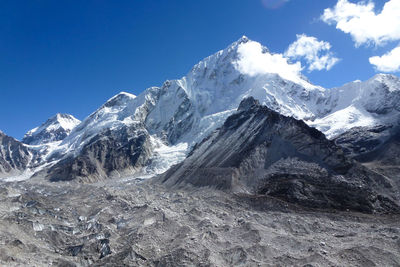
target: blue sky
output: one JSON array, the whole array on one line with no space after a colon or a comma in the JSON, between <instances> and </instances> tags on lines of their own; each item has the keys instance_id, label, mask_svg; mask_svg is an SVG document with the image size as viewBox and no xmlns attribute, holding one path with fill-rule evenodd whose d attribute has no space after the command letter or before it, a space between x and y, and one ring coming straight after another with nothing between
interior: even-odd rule
<instances>
[{"instance_id":1,"label":"blue sky","mask_svg":"<svg viewBox=\"0 0 400 267\"><path fill-rule=\"evenodd\" d=\"M371 57L384 55L398 46L397 32L386 34L393 37L386 40L376 39L374 34L366 42L356 43L357 29L336 29L341 18L339 13L324 22L321 16L327 8L333 9L338 1L304 0L217 0L188 1L184 0L120 0L116 1L94 0L17 0L0 2L0 90L1 94L0 117L0 130L19 139L26 131L39 125L57 112L72 114L79 119L83 119L116 93L123 91L138 94L148 87L161 85L165 80L181 78L201 59L227 46L244 35L267 46L273 53L284 53L296 39L299 33L330 44L330 56L341 59L329 69L309 71L303 57L303 73L314 83L329 88L357 79L366 80L378 71L369 61ZM374 0L374 9L378 15L387 1Z\"/></svg>"}]
</instances>

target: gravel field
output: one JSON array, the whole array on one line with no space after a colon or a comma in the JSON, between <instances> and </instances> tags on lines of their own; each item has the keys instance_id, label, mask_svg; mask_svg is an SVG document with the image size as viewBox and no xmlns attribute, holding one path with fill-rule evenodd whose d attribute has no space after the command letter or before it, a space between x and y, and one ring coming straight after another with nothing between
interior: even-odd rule
<instances>
[{"instance_id":1,"label":"gravel field","mask_svg":"<svg viewBox=\"0 0 400 267\"><path fill-rule=\"evenodd\" d=\"M298 207L273 198L229 194L208 188L178 190L165 188L155 182L130 179L109 181L93 184L61 183L49 183L37 178L25 182L0 184L0 265L9 266L239 266L400 266L400 216L347 212L311 210Z\"/></svg>"}]
</instances>

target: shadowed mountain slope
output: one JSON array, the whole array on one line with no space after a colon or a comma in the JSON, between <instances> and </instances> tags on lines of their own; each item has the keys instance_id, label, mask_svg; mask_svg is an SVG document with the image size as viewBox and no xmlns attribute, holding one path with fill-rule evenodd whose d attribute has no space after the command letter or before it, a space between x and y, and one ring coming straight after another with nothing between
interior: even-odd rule
<instances>
[{"instance_id":1,"label":"shadowed mountain slope","mask_svg":"<svg viewBox=\"0 0 400 267\"><path fill-rule=\"evenodd\" d=\"M381 211L399 211L399 207L394 199L394 187L386 178L369 170L345 156L342 149L329 140L319 131L306 125L303 121L284 116L260 104L252 98L247 98L241 102L237 112L229 117L220 129L216 131L194 148L186 160L172 168L160 178L163 183L169 186L208 186L229 191L253 194L265 194L310 207L321 208L349 209L366 212Z\"/></svg>"}]
</instances>

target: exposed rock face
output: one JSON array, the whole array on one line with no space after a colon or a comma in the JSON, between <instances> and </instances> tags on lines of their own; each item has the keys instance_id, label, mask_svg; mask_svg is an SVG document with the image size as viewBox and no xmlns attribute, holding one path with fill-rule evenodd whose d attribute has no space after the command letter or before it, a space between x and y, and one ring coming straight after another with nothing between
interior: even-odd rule
<instances>
[{"instance_id":1,"label":"exposed rock face","mask_svg":"<svg viewBox=\"0 0 400 267\"><path fill-rule=\"evenodd\" d=\"M375 127L357 127L335 138L335 142L344 149L345 153L362 163L366 166L379 173L384 175L388 179L392 181L392 183L397 185L398 191L397 195L400 196L400 126L379 126Z\"/></svg>"},{"instance_id":2,"label":"exposed rock face","mask_svg":"<svg viewBox=\"0 0 400 267\"><path fill-rule=\"evenodd\" d=\"M139 124L134 127L124 127L116 131L108 129L93 137L82 149L77 156L68 157L57 163L47 171L47 177L52 181L66 181L75 179L82 182L91 182L110 178L131 175L143 167L148 164L148 159L151 154L152 148L147 131Z\"/></svg>"},{"instance_id":3,"label":"exposed rock face","mask_svg":"<svg viewBox=\"0 0 400 267\"><path fill-rule=\"evenodd\" d=\"M56 141L60 141L66 138L73 128L77 126L80 122L79 120L68 114L57 114L49 119L44 123L40 126L27 132L24 137L22 141L23 143L31 145L40 145L50 143Z\"/></svg>"},{"instance_id":4,"label":"exposed rock face","mask_svg":"<svg viewBox=\"0 0 400 267\"><path fill-rule=\"evenodd\" d=\"M0 177L4 177L18 175L25 171L32 157L32 151L22 143L11 137L6 135L0 131Z\"/></svg>"},{"instance_id":5,"label":"exposed rock face","mask_svg":"<svg viewBox=\"0 0 400 267\"><path fill-rule=\"evenodd\" d=\"M378 173L382 174L388 179L392 181L392 183L397 185L397 196L400 197L400 127L394 127L388 130L388 135L383 139L381 138L381 143L372 150L355 156L356 159L361 162L366 166ZM351 141L350 143L345 144L348 145L352 145Z\"/></svg>"},{"instance_id":6,"label":"exposed rock face","mask_svg":"<svg viewBox=\"0 0 400 267\"><path fill-rule=\"evenodd\" d=\"M327 140L323 134L317 130L308 126L302 121L281 115L264 106L259 105L256 100L249 98L242 101L237 112L226 120L223 126L198 145L184 162L171 168L166 174L161 177L161 181L169 186L183 186L189 184L196 186L209 186L230 191L254 194L265 194L310 207L323 208L351 209L365 212L380 211L399 211L399 207L386 193L392 192L392 185L383 177L370 171L346 157L341 149L334 142Z\"/></svg>"},{"instance_id":7,"label":"exposed rock face","mask_svg":"<svg viewBox=\"0 0 400 267\"><path fill-rule=\"evenodd\" d=\"M369 152L361 155L357 157L360 161L365 162L378 162L384 165L400 166L400 127L396 127L392 129L390 137L383 141L376 149Z\"/></svg>"},{"instance_id":8,"label":"exposed rock face","mask_svg":"<svg viewBox=\"0 0 400 267\"><path fill-rule=\"evenodd\" d=\"M368 127L355 127L344 133L336 137L334 140L336 144L342 147L346 155L354 158L358 158L362 155L374 151L390 138L393 126L389 126L379 125L380 126Z\"/></svg>"}]
</instances>

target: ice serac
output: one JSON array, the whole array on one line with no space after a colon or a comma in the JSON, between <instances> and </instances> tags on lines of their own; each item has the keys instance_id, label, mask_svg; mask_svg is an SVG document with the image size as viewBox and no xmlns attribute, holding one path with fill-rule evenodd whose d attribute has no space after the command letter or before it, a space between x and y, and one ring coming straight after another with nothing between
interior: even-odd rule
<instances>
[{"instance_id":1,"label":"ice serac","mask_svg":"<svg viewBox=\"0 0 400 267\"><path fill-rule=\"evenodd\" d=\"M253 98L247 98L241 102L237 112L227 118L222 127L201 142L182 163L173 167L159 178L166 186L207 186L230 191L258 195L267 195L283 199L287 201L315 208L322 208L349 209L366 212L383 211L400 211L398 204L394 198L395 187L384 177L368 170L345 156L342 149L327 139L323 133L306 125L303 121L284 116L263 105Z\"/></svg>"},{"instance_id":2,"label":"ice serac","mask_svg":"<svg viewBox=\"0 0 400 267\"><path fill-rule=\"evenodd\" d=\"M40 126L33 129L27 132L24 137L22 141L23 143L31 145L41 145L57 141L63 140L72 130L74 128L81 122L71 115L67 114L57 114L52 117Z\"/></svg>"}]
</instances>

